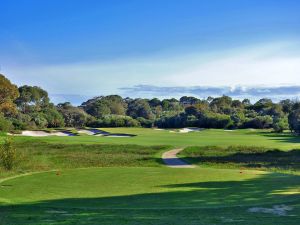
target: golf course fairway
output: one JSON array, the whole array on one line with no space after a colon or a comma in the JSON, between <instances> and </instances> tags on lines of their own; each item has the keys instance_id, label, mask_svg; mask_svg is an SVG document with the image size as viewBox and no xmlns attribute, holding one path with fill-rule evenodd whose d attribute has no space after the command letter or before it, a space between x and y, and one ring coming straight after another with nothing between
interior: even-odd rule
<instances>
[{"instance_id":1,"label":"golf course fairway","mask_svg":"<svg viewBox=\"0 0 300 225\"><path fill-rule=\"evenodd\" d=\"M100 168L78 169L38 173L5 180L0 183L0 190L1 214L6 216L1 217L3 224L52 224L55 220L55 224L96 224L101 221L99 224L157 224L207 224L220 223L228 221L239 221L243 224L256 224L256 220L260 217L260 224L272 224L275 220L289 222L288 224L295 224L299 221L300 205L299 188L300 176L288 175L248 170L224 170L205 168L182 169L166 168L125 168ZM273 207L284 207L278 211L272 211ZM269 213L265 213L264 209L270 209Z\"/></svg>"},{"instance_id":2,"label":"golf course fairway","mask_svg":"<svg viewBox=\"0 0 300 225\"><path fill-rule=\"evenodd\" d=\"M122 133L136 135L129 138L106 137L83 135L71 137L31 137L17 136L13 137L18 156L16 165L12 171L0 170L0 225L65 225L76 224L181 225L233 224L258 225L284 224L295 225L300 224L300 191L299 158L300 138L290 133L276 134L266 130L239 130L231 131L210 129L192 133L179 133L175 130L161 130L138 128L104 128L103 130L113 133ZM194 163L196 168L168 168L161 158L167 151L181 149L177 156L187 163ZM6 138L2 135L0 141Z\"/></svg>"}]
</instances>

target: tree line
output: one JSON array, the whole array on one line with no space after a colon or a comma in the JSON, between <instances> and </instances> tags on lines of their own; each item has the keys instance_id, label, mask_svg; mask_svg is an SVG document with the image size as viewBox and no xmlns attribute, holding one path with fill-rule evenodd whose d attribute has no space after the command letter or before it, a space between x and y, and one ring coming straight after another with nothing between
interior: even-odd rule
<instances>
[{"instance_id":1,"label":"tree line","mask_svg":"<svg viewBox=\"0 0 300 225\"><path fill-rule=\"evenodd\" d=\"M207 99L199 99L195 97L183 96L179 100L174 98L161 100L157 98L150 99L136 98L123 98L117 95L102 96L91 98L77 107L68 102L62 103L56 105L51 102L47 92L39 87L26 85L18 87L10 82L5 76L0 74L0 130L4 131L66 127L145 127L174 128L191 127L212 128L233 129L244 128L267 129L272 128L277 132L282 132L289 129L296 133L300 133L300 102L288 99L275 103L271 99L263 98L252 104L249 99L239 100L235 100L228 96L223 96L214 98L209 96Z\"/></svg>"}]
</instances>

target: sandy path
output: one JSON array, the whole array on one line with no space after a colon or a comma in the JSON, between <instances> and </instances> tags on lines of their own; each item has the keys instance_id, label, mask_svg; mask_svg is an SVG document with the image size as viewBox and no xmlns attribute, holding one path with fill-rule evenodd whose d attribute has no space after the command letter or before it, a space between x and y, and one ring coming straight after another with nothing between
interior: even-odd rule
<instances>
[{"instance_id":1,"label":"sandy path","mask_svg":"<svg viewBox=\"0 0 300 225\"><path fill-rule=\"evenodd\" d=\"M183 150L184 149L176 149L168 151L164 153L163 152L162 158L164 162L168 167L177 168L195 168L195 166L188 163L178 158L177 155L179 152Z\"/></svg>"}]
</instances>

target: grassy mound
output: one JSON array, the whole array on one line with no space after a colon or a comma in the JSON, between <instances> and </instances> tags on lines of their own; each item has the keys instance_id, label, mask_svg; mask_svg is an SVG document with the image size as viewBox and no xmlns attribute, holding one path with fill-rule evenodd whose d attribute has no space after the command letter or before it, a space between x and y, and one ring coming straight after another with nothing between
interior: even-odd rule
<instances>
[{"instance_id":1,"label":"grassy mound","mask_svg":"<svg viewBox=\"0 0 300 225\"><path fill-rule=\"evenodd\" d=\"M149 146L127 145L105 144L77 144L49 143L37 140L31 140L14 143L17 150L17 160L12 171L7 171L0 167L0 178L22 173L39 171L56 170L71 168L105 167L136 167L140 166L144 167L153 166L160 166L162 162L160 157L160 153L169 149L167 146Z\"/></svg>"}]
</instances>

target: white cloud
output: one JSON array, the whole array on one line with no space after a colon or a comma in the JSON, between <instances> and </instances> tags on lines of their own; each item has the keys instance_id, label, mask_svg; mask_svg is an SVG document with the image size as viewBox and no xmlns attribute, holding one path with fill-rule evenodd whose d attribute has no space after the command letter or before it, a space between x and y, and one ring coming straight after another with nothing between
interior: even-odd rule
<instances>
[{"instance_id":1,"label":"white cloud","mask_svg":"<svg viewBox=\"0 0 300 225\"><path fill-rule=\"evenodd\" d=\"M227 52L223 54L204 62L199 61L198 66L187 68L184 72L181 71L172 75L165 77L165 80L169 82L173 85L184 85L188 86L195 85L210 85L214 86L225 85L271 85L294 84L300 84L299 75L300 77L300 55L288 54L287 53L290 49L291 44L296 44L294 43L287 44L285 43L273 43L265 46L257 46L245 48L238 50ZM297 45L295 47L299 48Z\"/></svg>"},{"instance_id":2,"label":"white cloud","mask_svg":"<svg viewBox=\"0 0 300 225\"><path fill-rule=\"evenodd\" d=\"M119 87L128 87L140 84L162 86L227 86L247 86L264 85L268 86L285 85L300 85L300 53L296 53L295 49L299 49L299 42L287 41L285 42L272 42L265 44L260 44L215 52L209 52L203 53L196 50L191 53L176 52L159 54L140 58L123 59L105 62L85 62L69 64L51 65L44 65L21 67L12 67L6 66L5 74L19 85L23 84L38 85L43 87L53 94L65 94L96 95L117 93L121 93Z\"/></svg>"}]
</instances>

